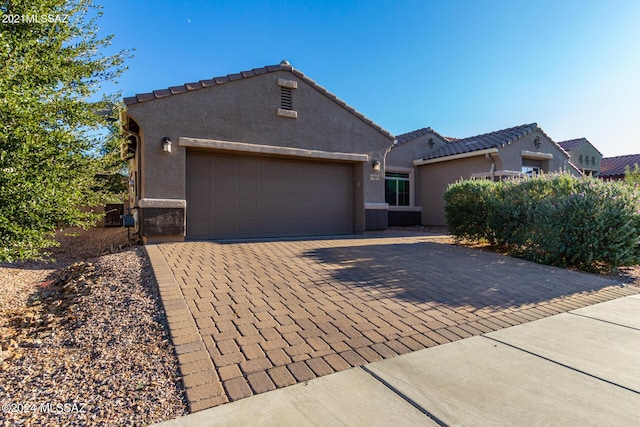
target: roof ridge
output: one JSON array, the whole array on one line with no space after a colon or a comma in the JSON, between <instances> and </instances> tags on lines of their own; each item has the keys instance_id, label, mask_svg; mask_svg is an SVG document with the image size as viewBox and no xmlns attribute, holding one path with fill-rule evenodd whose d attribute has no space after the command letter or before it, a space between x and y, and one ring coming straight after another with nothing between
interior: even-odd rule
<instances>
[{"instance_id":1,"label":"roof ridge","mask_svg":"<svg viewBox=\"0 0 640 427\"><path fill-rule=\"evenodd\" d=\"M395 146L403 144L414 140L428 133L433 134L441 139L446 142L450 142L449 141L448 137L443 136L439 133L429 126L412 131L401 134L396 136L397 144L396 142Z\"/></svg>"},{"instance_id":2,"label":"roof ridge","mask_svg":"<svg viewBox=\"0 0 640 427\"><path fill-rule=\"evenodd\" d=\"M123 98L124 103L128 106L137 104L179 94L214 86L227 83L233 81L249 78L273 72L282 71L289 71L304 81L319 92L330 99L349 112L390 139L395 139L392 134L341 100L335 95L298 70L293 67L288 61L284 60L277 65L269 65L262 67L227 75L200 81L167 88Z\"/></svg>"}]
</instances>

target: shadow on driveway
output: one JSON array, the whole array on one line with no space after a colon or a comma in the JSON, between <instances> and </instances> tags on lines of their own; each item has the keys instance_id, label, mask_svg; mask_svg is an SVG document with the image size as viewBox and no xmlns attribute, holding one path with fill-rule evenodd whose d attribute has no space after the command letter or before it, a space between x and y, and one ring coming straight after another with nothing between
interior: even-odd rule
<instances>
[{"instance_id":1,"label":"shadow on driveway","mask_svg":"<svg viewBox=\"0 0 640 427\"><path fill-rule=\"evenodd\" d=\"M331 267L333 278L347 286L357 286L377 290L391 297L399 298L414 303L433 302L456 306L470 305L476 308L492 307L503 308L533 304L579 293L596 291L621 282L610 278L547 266L498 254L445 244L426 242L414 242L341 247L322 247L305 252L304 256Z\"/></svg>"}]
</instances>

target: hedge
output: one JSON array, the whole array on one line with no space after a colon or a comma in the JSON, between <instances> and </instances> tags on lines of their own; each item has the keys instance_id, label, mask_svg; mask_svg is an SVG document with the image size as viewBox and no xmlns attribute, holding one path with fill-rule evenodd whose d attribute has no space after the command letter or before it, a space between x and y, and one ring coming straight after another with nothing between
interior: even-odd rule
<instances>
[{"instance_id":1,"label":"hedge","mask_svg":"<svg viewBox=\"0 0 640 427\"><path fill-rule=\"evenodd\" d=\"M529 178L493 182L485 180L470 180L457 182L449 186L445 196L445 211L450 232L457 238L476 242L485 241L501 248L510 254L541 263L563 267L570 267L592 272L610 272L624 266L640 264L640 188L619 182L607 182L594 178L577 178L567 174L552 174Z\"/></svg>"}]
</instances>

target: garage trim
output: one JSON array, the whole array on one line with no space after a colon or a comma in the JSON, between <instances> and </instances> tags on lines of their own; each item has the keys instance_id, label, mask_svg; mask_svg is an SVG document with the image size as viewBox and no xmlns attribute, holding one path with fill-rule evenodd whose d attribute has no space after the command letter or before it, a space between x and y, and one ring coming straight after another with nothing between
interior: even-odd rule
<instances>
[{"instance_id":1,"label":"garage trim","mask_svg":"<svg viewBox=\"0 0 640 427\"><path fill-rule=\"evenodd\" d=\"M357 162L368 162L370 157L366 154L361 154L334 152L296 148L273 146L240 142L206 139L184 137L180 137L178 145L182 147L201 148L205 148L230 151L297 157L313 159L320 159L344 161Z\"/></svg>"}]
</instances>

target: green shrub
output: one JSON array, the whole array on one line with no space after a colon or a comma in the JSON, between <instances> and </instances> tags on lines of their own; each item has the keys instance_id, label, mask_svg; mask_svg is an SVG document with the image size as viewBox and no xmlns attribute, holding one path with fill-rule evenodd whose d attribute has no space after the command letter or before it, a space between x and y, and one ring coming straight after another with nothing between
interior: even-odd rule
<instances>
[{"instance_id":1,"label":"green shrub","mask_svg":"<svg viewBox=\"0 0 640 427\"><path fill-rule=\"evenodd\" d=\"M445 195L445 213L449 231L458 239L465 239L473 241L480 241L488 238L487 219L488 204L491 198L495 183L485 180L466 180L449 185Z\"/></svg>"},{"instance_id":2,"label":"green shrub","mask_svg":"<svg viewBox=\"0 0 640 427\"><path fill-rule=\"evenodd\" d=\"M473 181L464 181L452 185L445 196L447 217L455 225L449 229L454 236L475 241L486 240L505 249L511 254L542 263L564 267L573 267L588 271L612 271L621 266L640 264L640 189L617 182L606 182L593 178L577 178L565 174L504 181L493 185L481 184L466 184Z\"/></svg>"}]
</instances>

